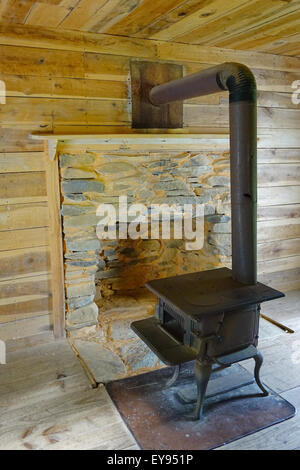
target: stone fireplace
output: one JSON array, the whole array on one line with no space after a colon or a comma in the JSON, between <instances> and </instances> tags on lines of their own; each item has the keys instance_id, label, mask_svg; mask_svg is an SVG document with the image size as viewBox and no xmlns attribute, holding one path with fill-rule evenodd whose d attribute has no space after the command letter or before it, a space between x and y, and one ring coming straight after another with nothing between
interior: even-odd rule
<instances>
[{"instance_id":1,"label":"stone fireplace","mask_svg":"<svg viewBox=\"0 0 300 470\"><path fill-rule=\"evenodd\" d=\"M74 349L85 364L95 381L102 382L151 370L163 365L130 328L130 322L153 315L157 298L144 287L149 280L215 268L230 263L230 199L229 157L227 136L192 136L180 135L177 142L173 134L164 139L148 135L138 141L113 137L100 144L96 139L61 138L55 150L58 164L61 196L61 219L63 250L65 309L67 335ZM204 244L201 250L187 250L184 239L131 239L99 240L95 229L100 218L96 214L99 204L108 203L117 207L120 196L126 196L128 203L141 203L148 207L152 204L203 204L205 212L204 235Z\"/></svg>"}]
</instances>

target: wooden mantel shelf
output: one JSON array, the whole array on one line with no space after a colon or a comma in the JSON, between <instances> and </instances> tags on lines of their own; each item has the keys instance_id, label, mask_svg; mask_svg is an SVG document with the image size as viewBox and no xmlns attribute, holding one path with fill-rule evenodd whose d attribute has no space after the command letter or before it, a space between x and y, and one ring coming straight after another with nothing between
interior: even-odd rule
<instances>
[{"instance_id":1,"label":"wooden mantel shelf","mask_svg":"<svg viewBox=\"0 0 300 470\"><path fill-rule=\"evenodd\" d=\"M179 147L188 150L198 150L202 148L213 150L218 148L225 149L229 147L229 134L221 133L203 133L199 134L177 133L168 133L162 134L158 133L112 134L50 134L32 133L29 137L36 140L48 141L48 153L51 160L55 159L56 153L59 145L96 145L100 149L102 146L106 149L115 150L125 149L123 150L139 148L145 150L158 150L162 149L167 150L175 150Z\"/></svg>"}]
</instances>

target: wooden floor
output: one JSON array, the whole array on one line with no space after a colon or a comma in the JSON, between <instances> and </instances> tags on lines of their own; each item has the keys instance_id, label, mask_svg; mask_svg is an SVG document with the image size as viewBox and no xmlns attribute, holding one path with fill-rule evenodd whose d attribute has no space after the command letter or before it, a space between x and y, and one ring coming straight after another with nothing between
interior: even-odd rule
<instances>
[{"instance_id":1,"label":"wooden floor","mask_svg":"<svg viewBox=\"0 0 300 470\"><path fill-rule=\"evenodd\" d=\"M112 403L103 386L93 388L82 368L80 363L66 340L53 341L11 351L8 355L8 364L0 367L0 449L22 450L27 449L67 450L72 449L137 449L135 441L123 423L119 414Z\"/></svg>"},{"instance_id":2,"label":"wooden floor","mask_svg":"<svg viewBox=\"0 0 300 470\"><path fill-rule=\"evenodd\" d=\"M219 449L224 450L300 450L300 290L288 292L285 298L276 300L262 305L262 312L276 320L295 330L295 334L287 334L264 320L261 321L261 326L259 348L264 357L264 363L261 370L261 380L295 406L298 412L294 418L229 444ZM249 370L253 370L253 365L250 360L241 364Z\"/></svg>"},{"instance_id":3,"label":"wooden floor","mask_svg":"<svg viewBox=\"0 0 300 470\"><path fill-rule=\"evenodd\" d=\"M138 449L136 442L127 429L103 387L93 388L81 366L66 340L54 341L48 333L30 342L23 340L8 343L8 364L0 367L0 449L54 449L112 449ZM292 291L283 299L271 302L262 309L264 313L296 330L294 334L287 334L263 320L261 324L260 350L264 353L265 361L262 371L263 381L300 409L300 291ZM300 419L299 414L292 419L222 447L222 449L300 449ZM254 366L250 361L242 364L249 370Z\"/></svg>"}]
</instances>

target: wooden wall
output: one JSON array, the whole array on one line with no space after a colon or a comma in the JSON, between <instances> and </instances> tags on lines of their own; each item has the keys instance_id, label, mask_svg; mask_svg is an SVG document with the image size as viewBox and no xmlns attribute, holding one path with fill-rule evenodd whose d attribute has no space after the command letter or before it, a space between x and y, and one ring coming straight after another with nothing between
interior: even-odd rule
<instances>
[{"instance_id":1,"label":"wooden wall","mask_svg":"<svg viewBox=\"0 0 300 470\"><path fill-rule=\"evenodd\" d=\"M48 214L42 146L39 142L30 140L27 136L31 131L79 132L127 132L131 125L129 94L129 57L151 60L173 61L185 65L185 73L190 73L224 61L236 61L245 63L253 69L257 79L259 92L258 122L259 126L259 261L260 279L284 290L300 287L300 106L291 102L292 81L299 79L300 59L252 52L222 50L217 48L85 33L44 31L27 27L9 27L1 25L0 30L0 79L5 81L7 89L7 103L0 108L0 323L32 317L48 316L51 311L51 288L49 275L48 228ZM201 132L208 128L218 128L218 132L228 132L228 111L226 94L193 100L184 105L184 126L188 132Z\"/></svg>"}]
</instances>

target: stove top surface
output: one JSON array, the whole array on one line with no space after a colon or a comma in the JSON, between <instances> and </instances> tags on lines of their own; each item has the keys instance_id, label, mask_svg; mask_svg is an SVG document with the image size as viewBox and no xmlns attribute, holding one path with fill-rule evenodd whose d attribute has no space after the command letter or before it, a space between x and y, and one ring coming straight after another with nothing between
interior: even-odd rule
<instances>
[{"instance_id":1,"label":"stove top surface","mask_svg":"<svg viewBox=\"0 0 300 470\"><path fill-rule=\"evenodd\" d=\"M235 309L239 307L244 307L283 297L283 293L265 285L260 283L253 285L249 285L233 280L231 270L227 268L221 268L212 270L193 273L149 281L145 286L160 298L175 309L178 313L197 319L203 315L212 314L217 314Z\"/></svg>"}]
</instances>

